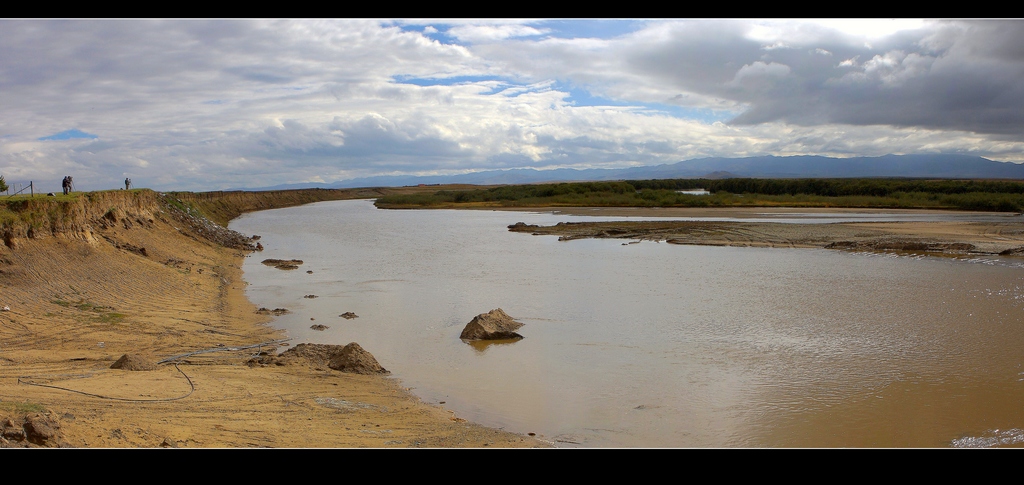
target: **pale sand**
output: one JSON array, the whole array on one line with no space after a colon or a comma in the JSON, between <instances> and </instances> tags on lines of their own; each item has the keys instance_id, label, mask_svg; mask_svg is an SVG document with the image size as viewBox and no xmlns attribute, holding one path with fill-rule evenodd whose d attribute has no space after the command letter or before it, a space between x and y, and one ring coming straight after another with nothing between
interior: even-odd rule
<instances>
[{"instance_id":1,"label":"pale sand","mask_svg":"<svg viewBox=\"0 0 1024 485\"><path fill-rule=\"evenodd\" d=\"M246 365L255 349L210 353L189 357L178 366L162 365L156 371L136 372L108 368L125 353L143 354L155 360L198 350L246 346L286 337L266 324L271 318L255 314L256 306L245 297L240 266L246 254L187 237L160 219L145 227L100 229L94 238L59 236L17 240L14 250L0 245L0 307L7 305L11 311L0 311L0 421L42 407L59 426L65 445L77 447L545 447L544 441L468 423L439 406L423 403L392 378L349 374L303 365ZM146 248L146 256L116 248L113 242ZM106 398L28 384L57 386ZM191 395L189 378L196 388Z\"/></svg>"}]
</instances>

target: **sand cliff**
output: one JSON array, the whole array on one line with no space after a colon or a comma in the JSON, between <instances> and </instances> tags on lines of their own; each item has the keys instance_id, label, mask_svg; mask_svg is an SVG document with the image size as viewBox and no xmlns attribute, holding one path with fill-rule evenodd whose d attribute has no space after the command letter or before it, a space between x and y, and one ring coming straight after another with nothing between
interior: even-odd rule
<instances>
[{"instance_id":1,"label":"sand cliff","mask_svg":"<svg viewBox=\"0 0 1024 485\"><path fill-rule=\"evenodd\" d=\"M145 189L78 194L74 197L42 197L0 205L0 227L5 243L0 249L0 306L10 310L0 312L0 446L149 447L292 447L543 446L542 442L465 422L444 409L422 403L390 378L343 373L298 360L279 365L260 364L259 354L274 353L284 335L267 325L271 317L256 314L256 305L245 298L240 266L256 242L207 220L202 213L232 214L323 200L359 197L354 191L287 191L268 193L161 194ZM147 372L109 368L127 353L155 361L202 350ZM32 429L50 429L43 438Z\"/></svg>"}]
</instances>

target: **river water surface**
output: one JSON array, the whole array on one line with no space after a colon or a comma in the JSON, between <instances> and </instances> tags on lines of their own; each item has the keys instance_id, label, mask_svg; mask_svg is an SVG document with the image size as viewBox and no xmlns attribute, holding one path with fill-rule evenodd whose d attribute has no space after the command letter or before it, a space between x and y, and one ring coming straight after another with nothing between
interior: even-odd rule
<instances>
[{"instance_id":1,"label":"river water surface","mask_svg":"<svg viewBox=\"0 0 1024 485\"><path fill-rule=\"evenodd\" d=\"M554 237L508 232L506 226L519 221L536 224L598 219L539 213L438 210L378 210L367 200L327 202L248 214L231 222L231 229L260 236L266 250L248 257L243 267L250 299L259 306L293 310L275 321L296 343L359 343L424 401L442 405L471 421L520 433L531 432L562 447L654 447L988 446L1024 444L1024 260L1013 258L938 258L806 249L705 247L590 239L560 242ZM525 325L519 332L527 338L512 344L469 345L457 337L473 316L499 307ZM265 258L305 260L299 270L283 271L259 264ZM793 219L802 222L876 219L869 215L843 215ZM338 316L349 310L360 317L349 321ZM326 331L310 330L312 323L330 326Z\"/></svg>"}]
</instances>

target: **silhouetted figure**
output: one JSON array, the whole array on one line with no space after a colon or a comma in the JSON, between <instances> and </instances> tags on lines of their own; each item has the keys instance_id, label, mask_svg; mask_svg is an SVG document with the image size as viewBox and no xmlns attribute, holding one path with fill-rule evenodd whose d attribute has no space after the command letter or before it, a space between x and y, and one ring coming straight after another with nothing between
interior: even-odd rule
<instances>
[{"instance_id":1,"label":"silhouetted figure","mask_svg":"<svg viewBox=\"0 0 1024 485\"><path fill-rule=\"evenodd\" d=\"M131 185L131 180L128 178L126 178L124 182L125 182L125 190L129 190Z\"/></svg>"},{"instance_id":2,"label":"silhouetted figure","mask_svg":"<svg viewBox=\"0 0 1024 485\"><path fill-rule=\"evenodd\" d=\"M71 184L70 180L70 176L65 176L62 182L63 193L64 195L68 195L70 191Z\"/></svg>"}]
</instances>

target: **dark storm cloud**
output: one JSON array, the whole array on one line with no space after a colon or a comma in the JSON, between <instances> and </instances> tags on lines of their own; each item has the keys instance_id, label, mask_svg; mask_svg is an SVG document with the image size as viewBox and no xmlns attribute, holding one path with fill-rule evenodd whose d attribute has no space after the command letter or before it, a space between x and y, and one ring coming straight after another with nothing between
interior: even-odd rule
<instances>
[{"instance_id":1,"label":"dark storm cloud","mask_svg":"<svg viewBox=\"0 0 1024 485\"><path fill-rule=\"evenodd\" d=\"M756 22L719 20L653 23L645 29L605 42L573 42L562 39L527 40L472 47L476 51L505 61L507 66L530 78L566 78L594 92L615 98L667 102L691 107L734 110L741 113L730 122L739 126L781 121L806 126L834 123L958 130L1004 135L1024 132L1024 21L937 21L875 38L847 34L833 27L806 22Z\"/></svg>"},{"instance_id":2,"label":"dark storm cloud","mask_svg":"<svg viewBox=\"0 0 1024 485\"><path fill-rule=\"evenodd\" d=\"M1021 133L1024 126L1024 57L1022 49L1024 22L973 21L945 23L897 35L870 46L834 34L767 49L754 47L749 39L735 37L736 31L722 30L712 38L705 28L693 35L672 37L663 48L637 56L630 64L642 70L671 78L682 88L729 99L750 106L731 123L745 125L777 121L806 125L830 123L907 126L998 134Z\"/></svg>"}]
</instances>

